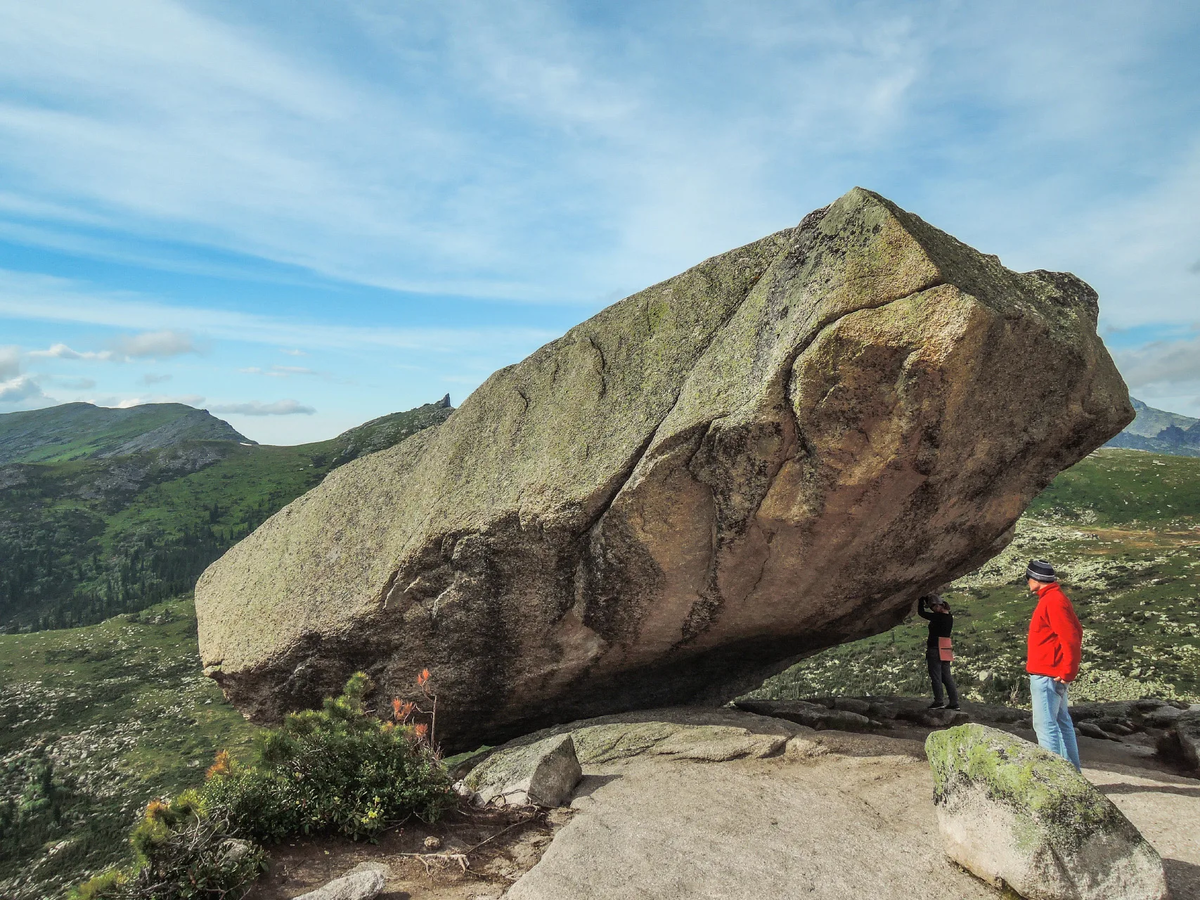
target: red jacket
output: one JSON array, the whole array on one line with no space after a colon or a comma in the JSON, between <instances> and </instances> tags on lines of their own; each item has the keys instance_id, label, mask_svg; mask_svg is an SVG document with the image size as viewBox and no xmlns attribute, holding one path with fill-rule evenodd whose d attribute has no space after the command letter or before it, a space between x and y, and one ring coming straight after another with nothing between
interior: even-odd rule
<instances>
[{"instance_id":1,"label":"red jacket","mask_svg":"<svg viewBox=\"0 0 1200 900\"><path fill-rule=\"evenodd\" d=\"M1027 672L1034 674L1060 678L1067 682L1074 680L1078 673L1081 657L1082 628L1071 603L1057 583L1051 583L1037 589L1038 601L1031 620L1028 639Z\"/></svg>"}]
</instances>

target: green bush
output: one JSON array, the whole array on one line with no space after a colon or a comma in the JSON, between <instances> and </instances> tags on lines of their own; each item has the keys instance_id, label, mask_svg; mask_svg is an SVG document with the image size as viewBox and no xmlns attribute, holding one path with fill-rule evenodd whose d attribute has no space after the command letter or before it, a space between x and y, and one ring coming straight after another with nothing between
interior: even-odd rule
<instances>
[{"instance_id":1,"label":"green bush","mask_svg":"<svg viewBox=\"0 0 1200 900\"><path fill-rule=\"evenodd\" d=\"M207 812L197 792L189 790L171 802L153 801L147 807L143 818L130 835L136 861L129 870L110 870L73 889L69 900L236 900L247 893L251 884L265 863L262 849L249 842L232 838L227 822Z\"/></svg>"},{"instance_id":2,"label":"green bush","mask_svg":"<svg viewBox=\"0 0 1200 900\"><path fill-rule=\"evenodd\" d=\"M325 700L322 710L288 715L281 727L262 734L257 764L235 764L225 752L220 753L200 789L185 791L169 803L152 801L130 838L136 862L130 869L112 869L73 889L69 900L235 900L245 895L264 862L263 850L253 841L274 841L290 835L329 832L368 840L387 826L414 816L432 822L455 803L449 775L425 739L425 727L382 721L368 714L362 701L373 685L364 673L354 674L340 697Z\"/></svg>"},{"instance_id":3,"label":"green bush","mask_svg":"<svg viewBox=\"0 0 1200 900\"><path fill-rule=\"evenodd\" d=\"M236 835L269 842L292 834L330 832L356 839L370 838L389 825L414 816L431 822L455 802L448 775L415 727L377 720L365 712L363 699L373 686L364 673L354 674L340 697L326 700L322 709L288 715L280 728L265 733L261 740L258 764L245 768L218 761L201 791L206 808L228 819Z\"/></svg>"}]
</instances>

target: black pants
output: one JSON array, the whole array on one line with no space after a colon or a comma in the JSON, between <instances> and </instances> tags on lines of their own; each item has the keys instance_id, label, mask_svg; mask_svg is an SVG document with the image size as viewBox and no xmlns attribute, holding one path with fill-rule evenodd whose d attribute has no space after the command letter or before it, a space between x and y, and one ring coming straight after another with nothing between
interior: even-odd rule
<instances>
[{"instance_id":1,"label":"black pants","mask_svg":"<svg viewBox=\"0 0 1200 900\"><path fill-rule=\"evenodd\" d=\"M945 702L943 691L943 683L951 706L957 706L959 702L957 690L951 671L951 662L941 660L937 649L927 649L926 656L935 702L940 704Z\"/></svg>"}]
</instances>

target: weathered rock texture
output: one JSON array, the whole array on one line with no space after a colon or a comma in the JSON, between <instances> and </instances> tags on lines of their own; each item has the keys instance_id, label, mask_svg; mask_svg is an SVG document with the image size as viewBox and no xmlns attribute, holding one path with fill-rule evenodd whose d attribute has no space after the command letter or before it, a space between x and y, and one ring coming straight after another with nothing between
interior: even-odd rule
<instances>
[{"instance_id":1,"label":"weathered rock texture","mask_svg":"<svg viewBox=\"0 0 1200 900\"><path fill-rule=\"evenodd\" d=\"M316 890L298 896L294 900L372 900L383 891L390 871L386 865L379 863L365 863L357 866L345 875L333 880Z\"/></svg>"},{"instance_id":2,"label":"weathered rock texture","mask_svg":"<svg viewBox=\"0 0 1200 900\"><path fill-rule=\"evenodd\" d=\"M1166 900L1168 892L1161 858L1120 810L1062 758L1004 731L973 724L931 733L925 745L933 774L938 821L948 857L996 887L1009 887L1028 900Z\"/></svg>"},{"instance_id":3,"label":"weathered rock texture","mask_svg":"<svg viewBox=\"0 0 1200 900\"><path fill-rule=\"evenodd\" d=\"M1016 274L867 190L855 189L799 225L713 259L612 306L514 366L498 371L441 426L337 470L213 564L196 589L202 657L233 702L259 720L334 694L353 669L366 668L387 696L410 693L414 673L427 665L441 694L439 734L450 749L521 732L539 724L637 707L729 698L814 650L887 629L901 620L917 595L979 565L1004 546L1024 506L1059 472L1119 431L1133 416L1125 387L1096 333L1097 294L1072 275L1045 272Z\"/></svg>"},{"instance_id":4,"label":"weathered rock texture","mask_svg":"<svg viewBox=\"0 0 1200 900\"><path fill-rule=\"evenodd\" d=\"M471 770L463 781L481 804L508 805L532 804L547 807L558 807L567 804L582 775L582 771L571 734L554 736L534 743L491 755L481 764Z\"/></svg>"},{"instance_id":5,"label":"weathered rock texture","mask_svg":"<svg viewBox=\"0 0 1200 900\"><path fill-rule=\"evenodd\" d=\"M1184 712L1177 716L1161 737L1159 743L1160 750L1169 755L1177 758L1190 768L1200 774L1200 705L1190 711Z\"/></svg>"}]
</instances>

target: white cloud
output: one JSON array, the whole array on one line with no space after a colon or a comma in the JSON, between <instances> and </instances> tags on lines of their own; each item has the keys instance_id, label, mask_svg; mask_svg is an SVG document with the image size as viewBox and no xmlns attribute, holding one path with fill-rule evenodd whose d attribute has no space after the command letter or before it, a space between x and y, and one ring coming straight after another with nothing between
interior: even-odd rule
<instances>
[{"instance_id":1,"label":"white cloud","mask_svg":"<svg viewBox=\"0 0 1200 900\"><path fill-rule=\"evenodd\" d=\"M111 342L114 349L101 351L78 351L63 343L55 343L47 349L30 351L27 356L31 358L47 358L71 360L126 362L136 359L158 359L199 352L189 335L171 330L162 330L121 336ZM22 318L43 318L37 315L26 315ZM0 269L0 286L4 272ZM61 321L61 317L50 313L54 318ZM0 309L4 301L0 300Z\"/></svg>"},{"instance_id":2,"label":"white cloud","mask_svg":"<svg viewBox=\"0 0 1200 900\"><path fill-rule=\"evenodd\" d=\"M35 377L28 375L21 375L5 381L0 381L0 403L7 404L27 403L33 401L55 402L42 389Z\"/></svg>"},{"instance_id":3,"label":"white cloud","mask_svg":"<svg viewBox=\"0 0 1200 900\"><path fill-rule=\"evenodd\" d=\"M140 382L148 386L158 384L164 383L172 379L172 374L145 373L139 378Z\"/></svg>"},{"instance_id":4,"label":"white cloud","mask_svg":"<svg viewBox=\"0 0 1200 900\"><path fill-rule=\"evenodd\" d=\"M1200 382L1200 337L1177 341L1157 341L1138 348L1114 353L1114 357L1123 376L1132 389L1136 390L1150 385L1165 386Z\"/></svg>"},{"instance_id":5,"label":"white cloud","mask_svg":"<svg viewBox=\"0 0 1200 900\"><path fill-rule=\"evenodd\" d=\"M319 348L350 348L366 346L449 352L468 350L518 348L526 352L558 335L553 330L513 327L481 328L408 328L347 326L314 321L310 322L231 310L169 305L143 295L126 292L97 291L84 284L56 277L0 269L0 316L34 320L99 325L125 329L141 326L163 331L198 334L226 340L273 345L285 344ZM76 358L111 358L100 354L80 353ZM35 351L43 355L57 355L52 351ZM76 353L63 345L62 353Z\"/></svg>"},{"instance_id":6,"label":"white cloud","mask_svg":"<svg viewBox=\"0 0 1200 900\"><path fill-rule=\"evenodd\" d=\"M308 355L305 351L298 349L293 348L287 349L282 349L281 347L280 352L292 356L304 356Z\"/></svg>"},{"instance_id":7,"label":"white cloud","mask_svg":"<svg viewBox=\"0 0 1200 900\"><path fill-rule=\"evenodd\" d=\"M47 349L30 351L27 355L31 358L50 358L72 360L120 361L121 357L111 351L77 351L63 343L56 343Z\"/></svg>"},{"instance_id":8,"label":"white cloud","mask_svg":"<svg viewBox=\"0 0 1200 900\"><path fill-rule=\"evenodd\" d=\"M199 408L205 402L205 396L196 394L186 394L184 395L158 395L147 397L132 397L120 398L110 397L94 398L87 401L99 406L108 406L118 408L130 408L147 404L174 403L186 405Z\"/></svg>"},{"instance_id":9,"label":"white cloud","mask_svg":"<svg viewBox=\"0 0 1200 900\"><path fill-rule=\"evenodd\" d=\"M165 358L198 352L190 336L180 332L169 330L163 330L120 337L114 343L117 352L129 359L156 358Z\"/></svg>"},{"instance_id":10,"label":"white cloud","mask_svg":"<svg viewBox=\"0 0 1200 900\"><path fill-rule=\"evenodd\" d=\"M0 381L14 378L20 371L21 352L19 347L15 346L0 346Z\"/></svg>"},{"instance_id":11,"label":"white cloud","mask_svg":"<svg viewBox=\"0 0 1200 900\"><path fill-rule=\"evenodd\" d=\"M298 401L288 399L269 403L257 401L227 404L208 405L208 410L213 413L257 416L313 415L316 411L313 407L300 404Z\"/></svg>"}]
</instances>

